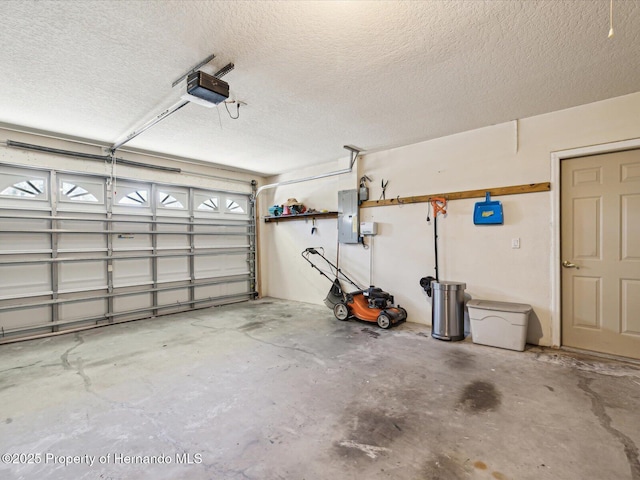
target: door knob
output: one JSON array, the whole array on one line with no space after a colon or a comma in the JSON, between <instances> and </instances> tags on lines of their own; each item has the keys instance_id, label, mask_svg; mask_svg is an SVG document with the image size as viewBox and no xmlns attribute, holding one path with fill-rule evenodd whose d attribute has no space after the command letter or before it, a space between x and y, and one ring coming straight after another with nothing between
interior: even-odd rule
<instances>
[{"instance_id":1,"label":"door knob","mask_svg":"<svg viewBox=\"0 0 640 480\"><path fill-rule=\"evenodd\" d=\"M562 266L565 268L574 268L579 269L579 267L577 265L566 260L562 262Z\"/></svg>"}]
</instances>

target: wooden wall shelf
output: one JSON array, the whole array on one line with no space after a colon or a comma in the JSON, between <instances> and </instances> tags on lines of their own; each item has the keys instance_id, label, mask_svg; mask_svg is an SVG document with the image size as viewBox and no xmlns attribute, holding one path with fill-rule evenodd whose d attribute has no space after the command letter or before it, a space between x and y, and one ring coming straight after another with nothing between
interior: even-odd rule
<instances>
[{"instance_id":1,"label":"wooden wall shelf","mask_svg":"<svg viewBox=\"0 0 640 480\"><path fill-rule=\"evenodd\" d=\"M363 202L360 206L362 208L368 208L372 207L398 205L429 202L434 197L443 197L448 201L453 200L475 198L484 198L486 192L490 192L491 197L497 196L528 193L550 191L550 182L538 183L501 187L464 191L405 197L400 197L384 200Z\"/></svg>"},{"instance_id":2,"label":"wooden wall shelf","mask_svg":"<svg viewBox=\"0 0 640 480\"><path fill-rule=\"evenodd\" d=\"M330 212L318 212L298 214L292 215L270 216L264 216L264 223L270 223L287 221L300 220L318 219L327 218L337 218L339 212L332 211Z\"/></svg>"}]
</instances>

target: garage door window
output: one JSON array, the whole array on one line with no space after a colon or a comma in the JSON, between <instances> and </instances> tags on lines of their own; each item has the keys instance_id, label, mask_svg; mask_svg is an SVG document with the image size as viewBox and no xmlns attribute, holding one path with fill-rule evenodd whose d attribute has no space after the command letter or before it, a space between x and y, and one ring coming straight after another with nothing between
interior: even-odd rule
<instances>
[{"instance_id":1,"label":"garage door window","mask_svg":"<svg viewBox=\"0 0 640 480\"><path fill-rule=\"evenodd\" d=\"M148 202L148 190L136 190L121 197L118 202L119 205L134 206L147 206Z\"/></svg>"},{"instance_id":2,"label":"garage door window","mask_svg":"<svg viewBox=\"0 0 640 480\"><path fill-rule=\"evenodd\" d=\"M197 209L199 210L212 212L214 211L218 211L219 199L216 197L211 197L201 203L200 204Z\"/></svg>"},{"instance_id":3,"label":"garage door window","mask_svg":"<svg viewBox=\"0 0 640 480\"><path fill-rule=\"evenodd\" d=\"M101 201L84 186L74 183L63 181L61 181L60 189L61 193L61 201L82 202L97 203ZM94 187L97 185L91 185Z\"/></svg>"},{"instance_id":4,"label":"garage door window","mask_svg":"<svg viewBox=\"0 0 640 480\"><path fill-rule=\"evenodd\" d=\"M186 203L186 194L182 194L177 192L158 191L158 206L162 208L173 209L186 209L185 205Z\"/></svg>"},{"instance_id":5,"label":"garage door window","mask_svg":"<svg viewBox=\"0 0 640 480\"><path fill-rule=\"evenodd\" d=\"M226 200L226 208L228 213L240 214L244 214L246 211L246 203L245 201L228 198Z\"/></svg>"},{"instance_id":6,"label":"garage door window","mask_svg":"<svg viewBox=\"0 0 640 480\"><path fill-rule=\"evenodd\" d=\"M4 196L13 197L31 198L32 199L39 198L46 199L46 186L44 179L32 178L22 178L8 174L7 178L15 182L9 186L7 186L0 191L0 195Z\"/></svg>"}]
</instances>

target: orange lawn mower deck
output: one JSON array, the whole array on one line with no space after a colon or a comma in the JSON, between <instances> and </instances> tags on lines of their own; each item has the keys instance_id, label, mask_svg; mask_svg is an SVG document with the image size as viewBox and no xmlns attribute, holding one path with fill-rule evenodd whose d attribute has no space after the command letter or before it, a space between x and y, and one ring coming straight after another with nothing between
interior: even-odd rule
<instances>
[{"instance_id":1,"label":"orange lawn mower deck","mask_svg":"<svg viewBox=\"0 0 640 480\"><path fill-rule=\"evenodd\" d=\"M301 253L302 257L324 276L332 282L332 286L325 300L327 306L333 309L334 315L338 320L344 321L353 318L368 322L377 323L379 327L386 329L407 319L407 311L399 306L393 306L394 300L393 296L379 288L372 286L366 289L362 289L336 266L325 257L321 248L307 248ZM319 255L331 268L331 273L335 276L333 280L310 259L310 255ZM358 290L350 293L344 293L341 283L341 279L354 285Z\"/></svg>"}]
</instances>

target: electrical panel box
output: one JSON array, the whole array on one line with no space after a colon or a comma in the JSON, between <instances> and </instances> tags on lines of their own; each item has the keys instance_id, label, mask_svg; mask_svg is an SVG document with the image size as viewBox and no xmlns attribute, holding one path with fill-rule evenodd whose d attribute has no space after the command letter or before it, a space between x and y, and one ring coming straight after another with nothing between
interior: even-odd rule
<instances>
[{"instance_id":1,"label":"electrical panel box","mask_svg":"<svg viewBox=\"0 0 640 480\"><path fill-rule=\"evenodd\" d=\"M359 243L358 199L358 189L351 190L338 191L338 237L339 243L348 244L355 244Z\"/></svg>"},{"instance_id":2,"label":"electrical panel box","mask_svg":"<svg viewBox=\"0 0 640 480\"><path fill-rule=\"evenodd\" d=\"M361 235L366 236L373 236L377 234L377 223L375 222L361 222L360 225L360 231Z\"/></svg>"}]
</instances>

